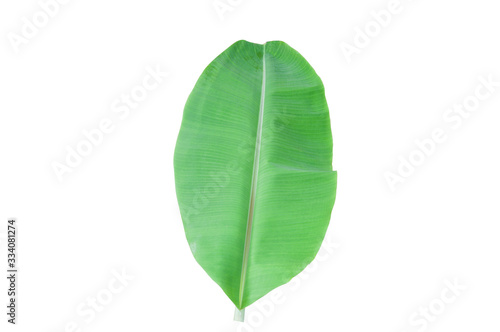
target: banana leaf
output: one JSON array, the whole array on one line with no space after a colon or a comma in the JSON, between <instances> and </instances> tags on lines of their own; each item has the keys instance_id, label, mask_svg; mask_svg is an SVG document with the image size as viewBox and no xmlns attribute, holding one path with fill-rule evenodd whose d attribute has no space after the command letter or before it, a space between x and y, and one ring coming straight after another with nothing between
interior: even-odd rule
<instances>
[{"instance_id":1,"label":"banana leaf","mask_svg":"<svg viewBox=\"0 0 500 332\"><path fill-rule=\"evenodd\" d=\"M284 42L274 41L263 44L237 41L208 65L198 80L186 103L174 155L174 164L176 191L186 237L196 261L221 288L237 308L235 319L243 320L245 308L275 288L288 282L311 262L319 250L329 223L336 193L336 172L332 170L332 137L329 112L322 82L314 70L302 56Z\"/></svg>"}]
</instances>

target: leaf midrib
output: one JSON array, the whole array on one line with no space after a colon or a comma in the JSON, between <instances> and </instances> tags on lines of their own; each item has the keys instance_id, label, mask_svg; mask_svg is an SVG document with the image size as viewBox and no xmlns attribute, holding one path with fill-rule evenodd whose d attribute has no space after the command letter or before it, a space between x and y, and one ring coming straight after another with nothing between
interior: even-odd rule
<instances>
[{"instance_id":1,"label":"leaf midrib","mask_svg":"<svg viewBox=\"0 0 500 332\"><path fill-rule=\"evenodd\" d=\"M263 118L265 99L266 77L266 62L265 58L266 52L266 43L263 46L263 66L262 83L258 125L257 130L252 178L251 189L246 232L242 266L240 281L239 298L239 307L242 307L248 261L253 220L258 174L259 166L262 135Z\"/></svg>"}]
</instances>

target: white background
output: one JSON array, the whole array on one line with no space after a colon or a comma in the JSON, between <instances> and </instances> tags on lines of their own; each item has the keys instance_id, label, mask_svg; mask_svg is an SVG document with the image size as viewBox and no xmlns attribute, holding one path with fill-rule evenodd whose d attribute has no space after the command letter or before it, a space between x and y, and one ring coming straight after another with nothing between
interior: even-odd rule
<instances>
[{"instance_id":1,"label":"white background","mask_svg":"<svg viewBox=\"0 0 500 332\"><path fill-rule=\"evenodd\" d=\"M212 0L184 1L70 0L16 51L10 40L14 34L21 36L25 17L30 21L42 9L36 0L19 0L0 3L0 172L1 269L6 269L6 219L15 217L19 226L19 289L18 326L6 324L6 278L0 283L1 331L71 332L72 320L83 331L455 331L496 331L500 330L499 208L500 162L498 157L500 92L499 87L455 128L443 118L449 108L474 95L480 76L500 82L499 5L491 0L457 1L401 0L399 12L364 45L348 61L341 49L342 42L354 45L358 29L377 28L370 12L386 9L390 1L308 1L232 0L231 10L218 15ZM331 113L334 142L334 166L338 171L338 193L327 238L330 243L314 266L292 283L278 289L278 303L269 297L247 309L247 326L232 321L233 304L196 263L185 239L174 190L173 153L184 104L200 73L218 54L239 39L262 43L271 40L285 40L311 63L324 82ZM74 148L85 138L81 131L96 129L103 118L112 119L115 129L60 182L51 165L65 162L67 146ZM111 110L115 100L141 84L150 66L170 73L124 120ZM398 174L399 158L419 155L415 141L429 138L435 128L442 128L447 138L392 190L385 178L386 171ZM123 271L134 277L91 319L76 312L90 297L105 297L108 284L114 282L113 271ZM430 306L431 317L417 324L411 319ZM446 279L467 287L454 295L448 288Z\"/></svg>"}]
</instances>

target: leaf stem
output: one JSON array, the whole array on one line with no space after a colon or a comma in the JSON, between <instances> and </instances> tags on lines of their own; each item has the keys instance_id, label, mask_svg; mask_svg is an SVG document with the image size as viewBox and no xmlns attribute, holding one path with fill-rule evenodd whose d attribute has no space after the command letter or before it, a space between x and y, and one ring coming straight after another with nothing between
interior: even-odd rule
<instances>
[{"instance_id":1,"label":"leaf stem","mask_svg":"<svg viewBox=\"0 0 500 332\"><path fill-rule=\"evenodd\" d=\"M244 322L245 313L245 309L240 310L236 307L235 306L234 319L235 321Z\"/></svg>"},{"instance_id":2,"label":"leaf stem","mask_svg":"<svg viewBox=\"0 0 500 332\"><path fill-rule=\"evenodd\" d=\"M266 53L266 45L264 42L263 49L263 68L261 92L261 98L260 103L258 125L257 129L254 159L251 187L249 207L245 240L243 255L242 269L241 272L239 294L239 306L243 306L246 276L249 256L253 220L257 185L261 146L262 140L262 134L264 110L266 81L266 63L265 59Z\"/></svg>"}]
</instances>

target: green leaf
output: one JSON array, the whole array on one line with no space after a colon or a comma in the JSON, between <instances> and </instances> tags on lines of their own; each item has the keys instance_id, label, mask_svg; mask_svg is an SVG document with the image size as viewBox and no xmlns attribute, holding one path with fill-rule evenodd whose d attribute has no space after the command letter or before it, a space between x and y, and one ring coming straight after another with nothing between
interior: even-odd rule
<instances>
[{"instance_id":1,"label":"green leaf","mask_svg":"<svg viewBox=\"0 0 500 332\"><path fill-rule=\"evenodd\" d=\"M277 41L269 42L264 45L238 41L217 57L202 73L187 101L176 146L174 160L176 191L186 236L195 259L228 296L238 309L243 309L275 288L287 282L301 271L313 260L319 249L328 226L335 198L336 184L336 172L332 170L332 138L329 113L322 82L313 69L299 53L283 42Z\"/></svg>"}]
</instances>

